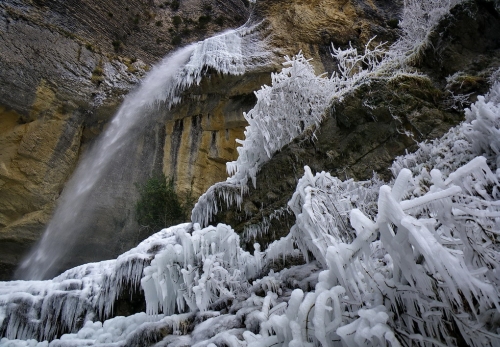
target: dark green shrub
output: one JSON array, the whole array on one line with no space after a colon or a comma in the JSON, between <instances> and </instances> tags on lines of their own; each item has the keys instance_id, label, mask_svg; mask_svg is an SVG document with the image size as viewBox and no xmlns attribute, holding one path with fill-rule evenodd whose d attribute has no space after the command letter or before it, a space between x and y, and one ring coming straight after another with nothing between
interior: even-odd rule
<instances>
[{"instance_id":1,"label":"dark green shrub","mask_svg":"<svg viewBox=\"0 0 500 347\"><path fill-rule=\"evenodd\" d=\"M116 40L112 41L112 46L113 44L114 51L118 53L122 51L123 47L122 48L123 44L121 41L122 40Z\"/></svg>"},{"instance_id":2,"label":"dark green shrub","mask_svg":"<svg viewBox=\"0 0 500 347\"><path fill-rule=\"evenodd\" d=\"M143 185L138 187L139 191L140 197L136 205L136 210L137 222L143 227L157 230L186 221L186 214L184 209L178 198L177 194L174 189L173 179L167 178L164 174L153 177L146 181Z\"/></svg>"},{"instance_id":3,"label":"dark green shrub","mask_svg":"<svg viewBox=\"0 0 500 347\"><path fill-rule=\"evenodd\" d=\"M179 16L174 16L173 18L172 16L172 21L173 25L177 28L182 22L182 18Z\"/></svg>"},{"instance_id":4,"label":"dark green shrub","mask_svg":"<svg viewBox=\"0 0 500 347\"><path fill-rule=\"evenodd\" d=\"M389 20L386 23L389 27L395 29L397 28L399 24L399 20L396 18L394 18Z\"/></svg>"},{"instance_id":5,"label":"dark green shrub","mask_svg":"<svg viewBox=\"0 0 500 347\"><path fill-rule=\"evenodd\" d=\"M197 28L200 29L205 29L207 25L211 20L211 16L209 15L203 15L198 18Z\"/></svg>"},{"instance_id":6,"label":"dark green shrub","mask_svg":"<svg viewBox=\"0 0 500 347\"><path fill-rule=\"evenodd\" d=\"M181 36L177 35L175 35L172 39L171 44L172 42L172 45L176 46L180 44L181 44L182 40Z\"/></svg>"},{"instance_id":7,"label":"dark green shrub","mask_svg":"<svg viewBox=\"0 0 500 347\"><path fill-rule=\"evenodd\" d=\"M219 26L223 26L225 21L224 17L220 16L215 19L215 24L217 24Z\"/></svg>"},{"instance_id":8,"label":"dark green shrub","mask_svg":"<svg viewBox=\"0 0 500 347\"><path fill-rule=\"evenodd\" d=\"M179 1L175 0L170 3L170 7L173 11L177 11L178 10L180 5Z\"/></svg>"}]
</instances>

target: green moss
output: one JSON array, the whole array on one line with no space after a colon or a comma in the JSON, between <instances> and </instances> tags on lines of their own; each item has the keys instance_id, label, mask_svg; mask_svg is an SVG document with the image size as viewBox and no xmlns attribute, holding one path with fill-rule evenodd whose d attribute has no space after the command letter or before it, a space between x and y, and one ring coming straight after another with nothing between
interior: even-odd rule
<instances>
[{"instance_id":1,"label":"green moss","mask_svg":"<svg viewBox=\"0 0 500 347\"><path fill-rule=\"evenodd\" d=\"M486 79L483 77L467 75L465 76L461 76L457 77L456 82L458 84L460 84L461 89L465 89L476 88L483 85L483 84L487 83Z\"/></svg>"}]
</instances>

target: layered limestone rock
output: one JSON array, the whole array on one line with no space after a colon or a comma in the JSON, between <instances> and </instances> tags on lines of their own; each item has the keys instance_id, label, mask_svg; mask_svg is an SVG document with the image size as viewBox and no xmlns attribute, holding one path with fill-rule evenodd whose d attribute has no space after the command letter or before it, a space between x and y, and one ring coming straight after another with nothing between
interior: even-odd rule
<instances>
[{"instance_id":1,"label":"layered limestone rock","mask_svg":"<svg viewBox=\"0 0 500 347\"><path fill-rule=\"evenodd\" d=\"M311 1L299 0L289 1L281 0L257 1L256 16L264 18L268 21L272 29L270 39L274 51L279 59L284 55L295 55L301 50L306 57L313 58L313 63L319 73L326 71L331 72L336 68L330 56L331 45L345 47L350 44L356 47L363 47L369 40L375 36L377 42L393 42L397 36L396 28L402 7L402 1L366 0L362 1L318 0Z\"/></svg>"},{"instance_id":2,"label":"layered limestone rock","mask_svg":"<svg viewBox=\"0 0 500 347\"><path fill-rule=\"evenodd\" d=\"M49 219L57 198L77 161L83 129L82 123L78 121L79 112L67 113L57 103L54 92L42 82L37 91L30 115L33 120L29 122L23 122L24 117L15 111L0 107L0 146L2 150L0 154L0 257L0 273L7 273L13 270L27 249L40 236L40 229Z\"/></svg>"},{"instance_id":3,"label":"layered limestone rock","mask_svg":"<svg viewBox=\"0 0 500 347\"><path fill-rule=\"evenodd\" d=\"M206 79L198 86L191 88L185 95L182 103L170 111L174 118L166 122L166 138L164 150L164 171L167 176L174 178L179 195L182 199L199 197L210 186L227 178L226 163L236 159L238 155L236 148L238 145L235 139L243 139L246 122L242 114L253 107L255 103L255 97L253 91L270 82L270 73L266 71L258 73L249 73L244 76L224 76L215 74Z\"/></svg>"}]
</instances>

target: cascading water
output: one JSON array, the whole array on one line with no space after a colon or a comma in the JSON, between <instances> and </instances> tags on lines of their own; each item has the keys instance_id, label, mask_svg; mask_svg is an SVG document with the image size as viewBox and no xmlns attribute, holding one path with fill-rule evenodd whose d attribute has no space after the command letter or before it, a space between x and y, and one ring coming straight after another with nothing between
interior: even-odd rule
<instances>
[{"instance_id":1,"label":"cascading water","mask_svg":"<svg viewBox=\"0 0 500 347\"><path fill-rule=\"evenodd\" d=\"M249 58L255 52L253 31L246 26L237 30L232 30L181 49L165 58L162 62L150 71L137 90L127 96L108 128L94 146L83 158L63 192L55 212L42 238L22 263L15 276L22 279L43 279L55 275L57 269L55 265L60 262L76 243L81 233L85 231L92 216L92 205L97 206L95 199L98 194L99 186L113 166L115 157L124 156L123 151L127 146L133 148L133 141L157 112L150 112L151 107L164 102L168 107L180 101L180 93L194 83L199 83L204 72L209 67L221 73L237 75L243 74L247 65L251 64ZM243 39L249 41L242 46ZM242 47L247 50L247 52L242 52Z\"/></svg>"}]
</instances>

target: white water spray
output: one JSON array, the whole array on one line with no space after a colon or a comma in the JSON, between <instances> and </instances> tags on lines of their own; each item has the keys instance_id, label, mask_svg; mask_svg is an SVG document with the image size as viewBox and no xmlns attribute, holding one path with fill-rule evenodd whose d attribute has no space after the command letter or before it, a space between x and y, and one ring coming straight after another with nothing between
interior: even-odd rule
<instances>
[{"instance_id":1,"label":"white water spray","mask_svg":"<svg viewBox=\"0 0 500 347\"><path fill-rule=\"evenodd\" d=\"M56 265L69 253L81 234L88 226L89 218L84 213L93 202L91 195L98 187L113 163L113 158L118 155L123 148L131 144L136 134L140 132L149 121L144 115L154 113L147 111L154 105L163 102L169 107L180 101L180 93L194 83L199 83L204 72L209 67L221 73L239 75L245 73L244 57L242 53L242 38L251 36L251 30L241 28L237 31L229 31L183 48L168 56L157 66L150 71L137 90L127 96L108 128L89 152L84 156L63 192L55 212L42 238L17 270L16 277L24 279L43 279L54 274ZM251 37L249 43L256 42Z\"/></svg>"}]
</instances>

